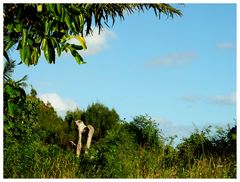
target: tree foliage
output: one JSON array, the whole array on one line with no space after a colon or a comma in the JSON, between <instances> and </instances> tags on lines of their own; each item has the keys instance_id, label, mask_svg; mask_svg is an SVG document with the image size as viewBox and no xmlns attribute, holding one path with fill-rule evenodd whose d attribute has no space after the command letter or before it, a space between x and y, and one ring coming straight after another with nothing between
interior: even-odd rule
<instances>
[{"instance_id":1,"label":"tree foliage","mask_svg":"<svg viewBox=\"0 0 240 182\"><path fill-rule=\"evenodd\" d=\"M94 25L98 27L100 33L103 26L105 23L108 27L110 23L114 24L116 18L124 19L127 12L129 15L137 11L142 12L153 9L156 15L160 17L161 13L171 17L175 15L181 16L181 11L168 4L4 4L4 55L7 60L10 60L7 51L13 47L20 51L21 62L29 66L32 65L37 65L40 57L43 51L47 63L55 63L56 57L56 53L59 57L64 51L66 52L70 51L78 64L86 63L78 52L82 50L87 49L87 46L84 37L91 33ZM79 45L71 44L68 40L73 39L74 38L79 41Z\"/></svg>"},{"instance_id":2,"label":"tree foliage","mask_svg":"<svg viewBox=\"0 0 240 182\"><path fill-rule=\"evenodd\" d=\"M19 107L24 107L25 102L26 100L26 96L25 92L23 88L27 85L25 81L26 81L27 77L26 75L22 78L20 80L16 81L12 79L12 74L14 71L16 64L15 66L15 61L11 60L7 61L6 61L4 65L3 75L4 91L4 118L7 119L11 119L16 118L20 113L21 115L21 111L19 111Z\"/></svg>"},{"instance_id":3,"label":"tree foliage","mask_svg":"<svg viewBox=\"0 0 240 182\"><path fill-rule=\"evenodd\" d=\"M162 140L161 135L156 123L150 116L146 115L147 116L141 115L135 117L132 122L129 123L129 127L131 132L134 132L135 135L139 145L143 147L149 148L153 149L154 147L155 149L161 147L163 141Z\"/></svg>"},{"instance_id":4,"label":"tree foliage","mask_svg":"<svg viewBox=\"0 0 240 182\"><path fill-rule=\"evenodd\" d=\"M76 126L75 121L80 120L83 114L83 111L78 108L73 111L67 111L66 113L65 120L64 118L65 124L69 127L65 128L67 129L66 134L67 132L67 139L68 141L72 141L76 143L77 143L78 139L78 130Z\"/></svg>"},{"instance_id":5,"label":"tree foliage","mask_svg":"<svg viewBox=\"0 0 240 182\"><path fill-rule=\"evenodd\" d=\"M82 118L83 122L87 124L91 124L95 129L93 140L97 141L101 138L102 138L107 135L108 130L112 129L114 126L119 120L119 116L115 110L116 109L110 109L102 104L98 103L93 103L92 105L88 106L87 110L83 113Z\"/></svg>"}]
</instances>

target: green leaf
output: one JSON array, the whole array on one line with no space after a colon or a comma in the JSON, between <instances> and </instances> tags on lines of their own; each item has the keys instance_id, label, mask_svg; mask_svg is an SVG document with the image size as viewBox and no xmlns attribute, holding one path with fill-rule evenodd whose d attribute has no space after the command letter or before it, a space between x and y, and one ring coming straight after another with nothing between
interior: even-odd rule
<instances>
[{"instance_id":1,"label":"green leaf","mask_svg":"<svg viewBox=\"0 0 240 182\"><path fill-rule=\"evenodd\" d=\"M78 16L75 16L74 19L76 31L79 32L77 33L81 32L80 27L80 22Z\"/></svg>"},{"instance_id":2,"label":"green leaf","mask_svg":"<svg viewBox=\"0 0 240 182\"><path fill-rule=\"evenodd\" d=\"M22 46L24 47L26 45L27 33L27 29L24 28L22 34Z\"/></svg>"},{"instance_id":3,"label":"green leaf","mask_svg":"<svg viewBox=\"0 0 240 182\"><path fill-rule=\"evenodd\" d=\"M46 38L45 40L45 44L43 50L44 48L44 55L48 63L52 63L50 61L50 56L48 42Z\"/></svg>"},{"instance_id":4,"label":"green leaf","mask_svg":"<svg viewBox=\"0 0 240 182\"><path fill-rule=\"evenodd\" d=\"M26 56L24 60L23 61L28 67L31 63L31 50L30 46L26 45L28 46L25 46L25 52Z\"/></svg>"},{"instance_id":5,"label":"green leaf","mask_svg":"<svg viewBox=\"0 0 240 182\"><path fill-rule=\"evenodd\" d=\"M33 40L29 38L27 40L27 45L28 45L32 46L33 44Z\"/></svg>"},{"instance_id":6,"label":"green leaf","mask_svg":"<svg viewBox=\"0 0 240 182\"><path fill-rule=\"evenodd\" d=\"M42 39L41 50L45 50L46 42L47 44L47 39L45 38Z\"/></svg>"},{"instance_id":7,"label":"green leaf","mask_svg":"<svg viewBox=\"0 0 240 182\"><path fill-rule=\"evenodd\" d=\"M79 28L81 33L83 33L84 25L84 18L82 14L81 14L77 17L79 18L80 26Z\"/></svg>"},{"instance_id":8,"label":"green leaf","mask_svg":"<svg viewBox=\"0 0 240 182\"><path fill-rule=\"evenodd\" d=\"M45 33L43 34L47 35L51 34L50 33L52 22L50 21L45 21Z\"/></svg>"},{"instance_id":9,"label":"green leaf","mask_svg":"<svg viewBox=\"0 0 240 182\"><path fill-rule=\"evenodd\" d=\"M86 50L87 48L86 42L84 38L85 37L79 36L81 35L76 35L75 38L79 41L83 48L84 49Z\"/></svg>"},{"instance_id":10,"label":"green leaf","mask_svg":"<svg viewBox=\"0 0 240 182\"><path fill-rule=\"evenodd\" d=\"M14 28L13 24L8 24L7 27L8 30L11 34L14 30Z\"/></svg>"},{"instance_id":11,"label":"green leaf","mask_svg":"<svg viewBox=\"0 0 240 182\"><path fill-rule=\"evenodd\" d=\"M56 47L58 56L60 56L62 51L61 50L61 49L58 42L57 42L56 38L52 37L50 39L54 49L55 49Z\"/></svg>"},{"instance_id":12,"label":"green leaf","mask_svg":"<svg viewBox=\"0 0 240 182\"><path fill-rule=\"evenodd\" d=\"M71 50L71 54L73 55L75 59L78 64L85 64L86 63L76 50L69 49Z\"/></svg>"},{"instance_id":13,"label":"green leaf","mask_svg":"<svg viewBox=\"0 0 240 182\"><path fill-rule=\"evenodd\" d=\"M82 46L74 44L71 44L71 48L72 47L76 50L82 50L84 48Z\"/></svg>"},{"instance_id":14,"label":"green leaf","mask_svg":"<svg viewBox=\"0 0 240 182\"><path fill-rule=\"evenodd\" d=\"M49 49L50 59L51 63L54 63L55 65L55 50L50 40L49 45Z\"/></svg>"},{"instance_id":15,"label":"green leaf","mask_svg":"<svg viewBox=\"0 0 240 182\"><path fill-rule=\"evenodd\" d=\"M21 23L17 23L19 24L16 24L14 30L18 33L23 31L23 25Z\"/></svg>"},{"instance_id":16,"label":"green leaf","mask_svg":"<svg viewBox=\"0 0 240 182\"><path fill-rule=\"evenodd\" d=\"M41 5L37 5L37 12L42 12L42 5L40 4Z\"/></svg>"},{"instance_id":17,"label":"green leaf","mask_svg":"<svg viewBox=\"0 0 240 182\"><path fill-rule=\"evenodd\" d=\"M55 50L52 44L51 40L47 39L46 44L44 49L44 53L45 57L48 62L48 63L52 64L50 63L55 63Z\"/></svg>"},{"instance_id":18,"label":"green leaf","mask_svg":"<svg viewBox=\"0 0 240 182\"><path fill-rule=\"evenodd\" d=\"M52 4L48 4L49 10L53 12L54 12L54 4L50 3Z\"/></svg>"},{"instance_id":19,"label":"green leaf","mask_svg":"<svg viewBox=\"0 0 240 182\"><path fill-rule=\"evenodd\" d=\"M68 28L68 29L73 30L72 23L72 22L68 14L66 14L65 17L65 22Z\"/></svg>"},{"instance_id":20,"label":"green leaf","mask_svg":"<svg viewBox=\"0 0 240 182\"><path fill-rule=\"evenodd\" d=\"M26 57L26 53L27 49L26 51L26 46L25 46L21 48L20 51L20 57L23 62L24 62L24 61Z\"/></svg>"},{"instance_id":21,"label":"green leaf","mask_svg":"<svg viewBox=\"0 0 240 182\"><path fill-rule=\"evenodd\" d=\"M14 40L10 40L12 41L8 42L7 46L5 47L5 51L8 51L15 43L15 41Z\"/></svg>"},{"instance_id":22,"label":"green leaf","mask_svg":"<svg viewBox=\"0 0 240 182\"><path fill-rule=\"evenodd\" d=\"M35 43L38 44L42 43L41 42L41 37L39 37L35 39Z\"/></svg>"},{"instance_id":23,"label":"green leaf","mask_svg":"<svg viewBox=\"0 0 240 182\"><path fill-rule=\"evenodd\" d=\"M37 48L34 47L33 50L31 57L32 61L31 64L37 65L39 57L39 56Z\"/></svg>"},{"instance_id":24,"label":"green leaf","mask_svg":"<svg viewBox=\"0 0 240 182\"><path fill-rule=\"evenodd\" d=\"M72 28L74 33L77 33L76 24L75 26L75 21L73 19L72 21L71 25L72 23Z\"/></svg>"},{"instance_id":25,"label":"green leaf","mask_svg":"<svg viewBox=\"0 0 240 182\"><path fill-rule=\"evenodd\" d=\"M60 21L63 22L64 22L65 16L65 9L62 5L61 10L61 16Z\"/></svg>"},{"instance_id":26,"label":"green leaf","mask_svg":"<svg viewBox=\"0 0 240 182\"><path fill-rule=\"evenodd\" d=\"M57 52L58 56L61 56L61 49L59 45L57 47Z\"/></svg>"},{"instance_id":27,"label":"green leaf","mask_svg":"<svg viewBox=\"0 0 240 182\"><path fill-rule=\"evenodd\" d=\"M60 15L62 11L61 10L61 4L58 3L57 5L57 9L58 15Z\"/></svg>"}]
</instances>

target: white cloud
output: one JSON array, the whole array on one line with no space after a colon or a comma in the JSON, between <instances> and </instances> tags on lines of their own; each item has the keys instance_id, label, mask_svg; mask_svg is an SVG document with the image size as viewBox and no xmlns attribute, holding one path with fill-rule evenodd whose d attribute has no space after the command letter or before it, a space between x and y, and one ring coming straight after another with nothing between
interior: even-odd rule
<instances>
[{"instance_id":1,"label":"white cloud","mask_svg":"<svg viewBox=\"0 0 240 182\"><path fill-rule=\"evenodd\" d=\"M181 98L184 100L184 101L193 103L194 101L194 103L198 102L203 101L207 103L212 103L220 105L235 105L236 103L236 93L228 93L230 94L222 95L218 95L210 97L209 96L199 95L186 95Z\"/></svg>"},{"instance_id":2,"label":"white cloud","mask_svg":"<svg viewBox=\"0 0 240 182\"><path fill-rule=\"evenodd\" d=\"M215 96L212 100L215 104L224 105L235 105L236 103L236 93L232 93L225 95L221 95Z\"/></svg>"},{"instance_id":3,"label":"white cloud","mask_svg":"<svg viewBox=\"0 0 240 182\"><path fill-rule=\"evenodd\" d=\"M196 58L196 53L193 51L187 51L183 52L174 53L164 56L166 57L161 57L147 63L147 66L151 68L158 67L172 67L181 65L189 63L191 61Z\"/></svg>"},{"instance_id":4,"label":"white cloud","mask_svg":"<svg viewBox=\"0 0 240 182\"><path fill-rule=\"evenodd\" d=\"M39 98L45 103L50 102L53 107L59 115L63 115L69 110L73 110L77 108L77 104L73 101L69 99L64 99L60 97L57 93L47 93L39 95Z\"/></svg>"},{"instance_id":5,"label":"white cloud","mask_svg":"<svg viewBox=\"0 0 240 182\"><path fill-rule=\"evenodd\" d=\"M110 47L109 42L110 39L112 39L116 38L116 36L115 32L109 30L105 28L101 31L101 32L99 35L98 29L94 29L92 34L91 34L86 37L85 38L87 44L87 48L88 49L79 51L80 54L84 56L89 55L94 55L101 51ZM79 45L80 43L75 39L71 39L69 42L73 44L75 44Z\"/></svg>"},{"instance_id":6,"label":"white cloud","mask_svg":"<svg viewBox=\"0 0 240 182\"><path fill-rule=\"evenodd\" d=\"M231 43L229 42L222 42L217 44L217 48L222 49L231 49L235 46Z\"/></svg>"}]
</instances>

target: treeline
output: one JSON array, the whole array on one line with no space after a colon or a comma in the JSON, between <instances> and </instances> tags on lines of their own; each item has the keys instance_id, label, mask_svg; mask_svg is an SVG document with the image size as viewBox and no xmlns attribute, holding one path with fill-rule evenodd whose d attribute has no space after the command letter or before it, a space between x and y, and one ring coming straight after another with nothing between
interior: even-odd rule
<instances>
[{"instance_id":1,"label":"treeline","mask_svg":"<svg viewBox=\"0 0 240 182\"><path fill-rule=\"evenodd\" d=\"M100 103L94 103L90 105L84 110L77 109L74 111L68 111L64 119L59 117L50 103L46 104L37 97L37 91L32 88L30 94L26 94L20 83L10 79L4 82L4 150L3 148L4 169L3 174L5 178L236 178L236 126L225 128L218 128L217 132L213 133L211 127L206 128L200 131L196 129L189 137L183 138L179 144L175 147L171 146L175 137L165 137L154 120L149 115L142 115L134 117L132 121L123 121L115 110L111 109ZM77 130L74 121L81 119L86 124L91 124L95 129L91 146L87 153L81 152L79 159L75 155L75 149L69 141L77 142Z\"/></svg>"}]
</instances>

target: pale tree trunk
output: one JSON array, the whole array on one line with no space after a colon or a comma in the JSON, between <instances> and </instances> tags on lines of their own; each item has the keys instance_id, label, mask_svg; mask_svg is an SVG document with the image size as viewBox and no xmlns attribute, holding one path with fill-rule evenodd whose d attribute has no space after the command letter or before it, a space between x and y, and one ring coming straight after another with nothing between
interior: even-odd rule
<instances>
[{"instance_id":1,"label":"pale tree trunk","mask_svg":"<svg viewBox=\"0 0 240 182\"><path fill-rule=\"evenodd\" d=\"M81 152L82 144L82 135L83 134L79 133L77 146L76 149L76 156L79 157Z\"/></svg>"},{"instance_id":2,"label":"pale tree trunk","mask_svg":"<svg viewBox=\"0 0 240 182\"><path fill-rule=\"evenodd\" d=\"M87 125L88 129L89 129L87 141L86 148L89 149L91 144L92 137L94 132L94 129L92 125Z\"/></svg>"},{"instance_id":3,"label":"pale tree trunk","mask_svg":"<svg viewBox=\"0 0 240 182\"><path fill-rule=\"evenodd\" d=\"M75 121L75 122L78 128L78 141L76 149L76 156L79 157L80 155L81 150L82 146L82 134L84 130L86 127L86 125L80 120L79 120Z\"/></svg>"}]
</instances>

